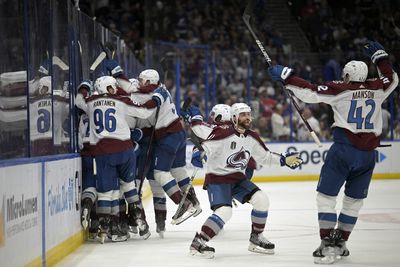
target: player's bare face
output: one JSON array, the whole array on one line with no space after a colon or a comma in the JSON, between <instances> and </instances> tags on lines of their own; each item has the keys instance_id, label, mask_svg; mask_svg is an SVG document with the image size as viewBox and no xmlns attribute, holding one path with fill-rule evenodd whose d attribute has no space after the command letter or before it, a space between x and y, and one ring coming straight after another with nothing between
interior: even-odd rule
<instances>
[{"instance_id":1,"label":"player's bare face","mask_svg":"<svg viewBox=\"0 0 400 267\"><path fill-rule=\"evenodd\" d=\"M252 120L251 113L249 112L242 112L244 113L240 113L239 116L237 125L239 129L247 130L250 129L251 124Z\"/></svg>"}]
</instances>

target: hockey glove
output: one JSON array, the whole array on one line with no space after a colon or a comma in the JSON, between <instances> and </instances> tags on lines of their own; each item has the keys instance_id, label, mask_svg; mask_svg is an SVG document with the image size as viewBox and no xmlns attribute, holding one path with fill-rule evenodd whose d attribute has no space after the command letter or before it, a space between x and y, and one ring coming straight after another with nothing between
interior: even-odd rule
<instances>
[{"instance_id":1,"label":"hockey glove","mask_svg":"<svg viewBox=\"0 0 400 267\"><path fill-rule=\"evenodd\" d=\"M187 110L181 110L180 115L181 113L181 115L185 121L190 123L191 121L195 120L199 121L203 121L203 117L198 107L194 106L190 106Z\"/></svg>"},{"instance_id":2,"label":"hockey glove","mask_svg":"<svg viewBox=\"0 0 400 267\"><path fill-rule=\"evenodd\" d=\"M375 63L381 59L387 57L388 57L388 55L385 51L382 45L378 42L372 41L368 41L367 44L364 45L364 50L366 55L371 58L372 62Z\"/></svg>"},{"instance_id":3,"label":"hockey glove","mask_svg":"<svg viewBox=\"0 0 400 267\"><path fill-rule=\"evenodd\" d=\"M131 130L131 140L134 141L138 142L142 139L143 135L143 131L139 128L135 128Z\"/></svg>"},{"instance_id":4,"label":"hockey glove","mask_svg":"<svg viewBox=\"0 0 400 267\"><path fill-rule=\"evenodd\" d=\"M203 162L207 161L207 156L206 156L204 151L199 151L198 149L194 149L193 152L191 161L192 165L198 168L203 168Z\"/></svg>"},{"instance_id":5,"label":"hockey glove","mask_svg":"<svg viewBox=\"0 0 400 267\"><path fill-rule=\"evenodd\" d=\"M157 106L161 106L168 98L170 96L169 91L163 86L161 86L154 90L154 94L152 95L152 99L157 102Z\"/></svg>"},{"instance_id":6,"label":"hockey glove","mask_svg":"<svg viewBox=\"0 0 400 267\"><path fill-rule=\"evenodd\" d=\"M303 162L303 160L299 157L299 153L297 152L284 152L286 153L281 154L280 162L281 166L287 166L292 169L295 169L300 166Z\"/></svg>"},{"instance_id":7,"label":"hockey glove","mask_svg":"<svg viewBox=\"0 0 400 267\"><path fill-rule=\"evenodd\" d=\"M119 77L123 72L123 70L116 60L111 59L107 59L104 64L105 64L106 69L110 72L113 77Z\"/></svg>"},{"instance_id":8,"label":"hockey glove","mask_svg":"<svg viewBox=\"0 0 400 267\"><path fill-rule=\"evenodd\" d=\"M273 81L278 81L283 82L295 71L291 68L282 66L283 65L273 65L275 66L271 66L268 68L268 72L271 77Z\"/></svg>"}]
</instances>

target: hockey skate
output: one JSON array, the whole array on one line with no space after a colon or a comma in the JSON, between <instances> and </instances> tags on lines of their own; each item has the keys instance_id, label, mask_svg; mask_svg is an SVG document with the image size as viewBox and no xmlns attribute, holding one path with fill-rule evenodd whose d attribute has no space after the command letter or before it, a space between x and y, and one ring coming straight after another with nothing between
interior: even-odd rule
<instances>
[{"instance_id":1,"label":"hockey skate","mask_svg":"<svg viewBox=\"0 0 400 267\"><path fill-rule=\"evenodd\" d=\"M209 259L214 258L215 251L216 250L212 247L207 246L205 242L206 242L201 236L200 234L196 233L196 234L190 246L190 254L193 256L198 256L203 258L207 258Z\"/></svg>"},{"instance_id":2,"label":"hockey skate","mask_svg":"<svg viewBox=\"0 0 400 267\"><path fill-rule=\"evenodd\" d=\"M89 198L85 198L82 200L81 209L81 224L84 230L85 230L88 228L90 221L90 217L91 209L93 205L93 201Z\"/></svg>"},{"instance_id":3,"label":"hockey skate","mask_svg":"<svg viewBox=\"0 0 400 267\"><path fill-rule=\"evenodd\" d=\"M179 205L173 217L172 218L171 224L176 225L178 225L185 221L196 213L196 209L193 206L192 202L187 198L185 198Z\"/></svg>"},{"instance_id":4,"label":"hockey skate","mask_svg":"<svg viewBox=\"0 0 400 267\"><path fill-rule=\"evenodd\" d=\"M147 223L142 214L142 211L138 204L132 204L129 204L129 225L136 225L138 231L141 238L145 240L149 238L151 234L149 230L149 227Z\"/></svg>"},{"instance_id":5,"label":"hockey skate","mask_svg":"<svg viewBox=\"0 0 400 267\"><path fill-rule=\"evenodd\" d=\"M191 201L195 210L196 210L192 217L194 217L198 216L202 211L199 200L197 198L194 188L191 186L188 192L187 198Z\"/></svg>"},{"instance_id":6,"label":"hockey skate","mask_svg":"<svg viewBox=\"0 0 400 267\"><path fill-rule=\"evenodd\" d=\"M257 253L268 254L274 254L274 251L275 245L269 241L264 237L262 233L256 234L258 233L251 233L250 240L249 238L250 243L248 249L249 251Z\"/></svg>"},{"instance_id":7,"label":"hockey skate","mask_svg":"<svg viewBox=\"0 0 400 267\"><path fill-rule=\"evenodd\" d=\"M99 223L100 225L98 235L100 243L103 244L104 244L106 239L109 237L110 233L110 218L108 217L102 217L99 219Z\"/></svg>"},{"instance_id":8,"label":"hockey skate","mask_svg":"<svg viewBox=\"0 0 400 267\"><path fill-rule=\"evenodd\" d=\"M335 255L337 260L339 260L343 257L346 257L350 255L350 253L346 246L346 242L342 237L342 231L339 229L335 229L333 233L333 237L335 244Z\"/></svg>"},{"instance_id":9,"label":"hockey skate","mask_svg":"<svg viewBox=\"0 0 400 267\"><path fill-rule=\"evenodd\" d=\"M88 231L88 241L96 241L99 233L100 227L100 225L99 220L95 219L91 219L90 224Z\"/></svg>"},{"instance_id":10,"label":"hockey skate","mask_svg":"<svg viewBox=\"0 0 400 267\"><path fill-rule=\"evenodd\" d=\"M334 241L331 237L327 237L323 239L322 238L320 246L313 252L314 262L314 263L319 264L333 264L335 261L336 256L335 255Z\"/></svg>"},{"instance_id":11,"label":"hockey skate","mask_svg":"<svg viewBox=\"0 0 400 267\"><path fill-rule=\"evenodd\" d=\"M156 222L156 232L159 234L160 238L164 238L165 226L166 214L161 214L156 212L155 218Z\"/></svg>"},{"instance_id":12,"label":"hockey skate","mask_svg":"<svg viewBox=\"0 0 400 267\"><path fill-rule=\"evenodd\" d=\"M110 234L109 238L110 238L112 242L122 242L127 240L129 235L128 231L127 230L127 226L124 230L118 222L118 218L117 217L113 217L111 220L110 225Z\"/></svg>"}]
</instances>

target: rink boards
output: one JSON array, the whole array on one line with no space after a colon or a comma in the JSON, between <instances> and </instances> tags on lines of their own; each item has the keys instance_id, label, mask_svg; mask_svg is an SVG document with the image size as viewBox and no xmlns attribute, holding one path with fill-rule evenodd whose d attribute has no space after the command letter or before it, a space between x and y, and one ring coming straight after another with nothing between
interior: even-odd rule
<instances>
[{"instance_id":1,"label":"rink boards","mask_svg":"<svg viewBox=\"0 0 400 267\"><path fill-rule=\"evenodd\" d=\"M78 247L84 239L80 224L79 211L81 175L81 163L79 155L75 154L45 157L0 162L0 267L11 266L51 266ZM254 173L253 182L315 180L319 178L319 172L331 143L324 143L320 149L313 143L274 143L266 145L273 152L298 151L305 162L301 169L295 170L278 166L263 167ZM400 142L391 142L392 146L377 149L376 156L376 166L373 179L400 179ZM187 148L187 164L189 175L194 171L193 167L190 163L192 148L190 144ZM202 184L204 177L204 170L199 170L195 180L195 184ZM144 197L149 196L149 190L145 190Z\"/></svg>"},{"instance_id":2,"label":"rink boards","mask_svg":"<svg viewBox=\"0 0 400 267\"><path fill-rule=\"evenodd\" d=\"M81 161L78 154L69 154L67 155L17 160L0 164L0 266L51 266L78 247L83 241L83 235L80 224L79 195Z\"/></svg>"}]
</instances>

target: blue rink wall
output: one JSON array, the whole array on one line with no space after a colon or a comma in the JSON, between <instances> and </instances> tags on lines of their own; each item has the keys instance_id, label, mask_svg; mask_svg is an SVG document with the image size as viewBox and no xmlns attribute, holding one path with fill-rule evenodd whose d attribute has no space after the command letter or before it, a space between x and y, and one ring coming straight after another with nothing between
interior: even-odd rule
<instances>
[{"instance_id":1,"label":"blue rink wall","mask_svg":"<svg viewBox=\"0 0 400 267\"><path fill-rule=\"evenodd\" d=\"M21 266L52 266L81 245L84 241L84 234L80 225L80 208L81 162L78 154L68 154L60 156L53 156L0 162L0 267ZM298 151L305 162L301 169L295 170L274 166L257 170L254 175L253 182L318 180L319 172L331 143L324 143L320 149L313 143L273 143L266 146L273 152ZM392 147L378 148L376 154L376 166L373 179L400 179L400 142L391 142ZM204 170L198 170L194 184L202 184L204 177ZM190 163L192 146L188 144L187 151L187 159ZM193 171L193 167L189 162L188 167L189 176ZM147 186L143 197L148 197L150 194Z\"/></svg>"}]
</instances>

